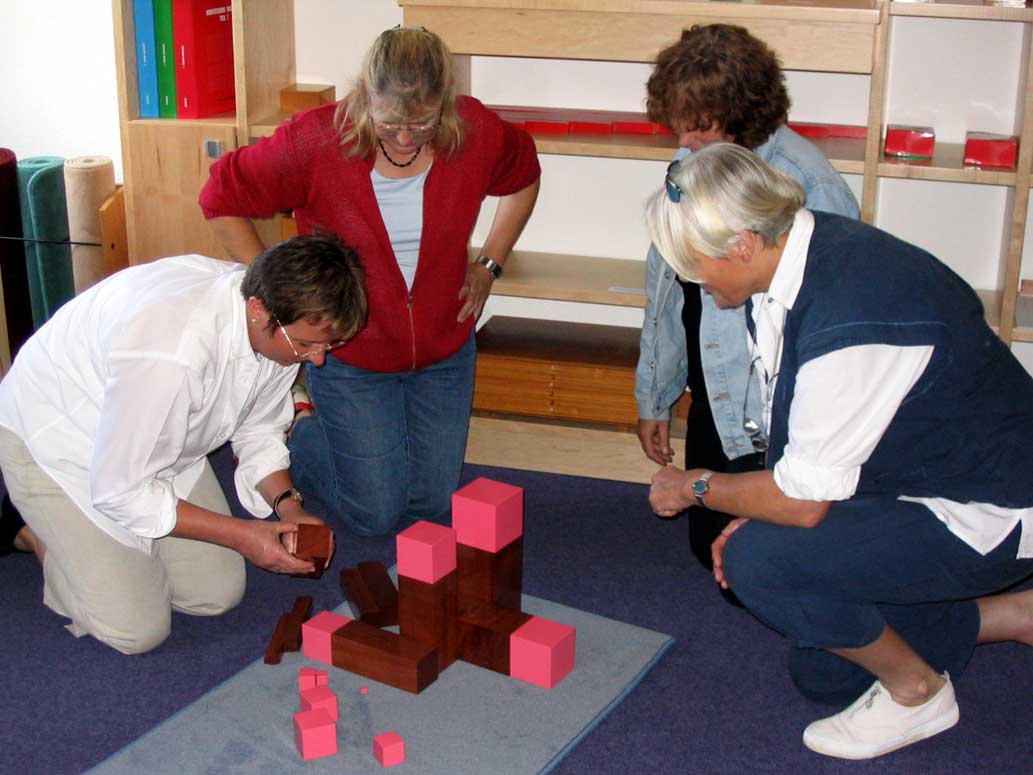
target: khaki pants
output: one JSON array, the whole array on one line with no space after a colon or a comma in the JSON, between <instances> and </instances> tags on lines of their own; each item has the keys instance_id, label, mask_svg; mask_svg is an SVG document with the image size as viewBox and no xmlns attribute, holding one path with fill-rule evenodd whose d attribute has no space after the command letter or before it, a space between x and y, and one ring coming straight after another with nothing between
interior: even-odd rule
<instances>
[{"instance_id":1,"label":"khaki pants","mask_svg":"<svg viewBox=\"0 0 1033 775\"><path fill-rule=\"evenodd\" d=\"M169 537L155 540L153 557L126 546L99 529L38 465L20 438L6 429L0 428L0 465L11 500L47 549L44 564L44 604L73 622L67 627L77 638L87 633L123 653L145 653L160 644L171 632L171 610L197 615L217 615L235 607L242 597L246 582L244 558L235 551L205 542ZM227 501L209 464L188 498L188 502L224 514L230 514Z\"/></svg>"}]
</instances>

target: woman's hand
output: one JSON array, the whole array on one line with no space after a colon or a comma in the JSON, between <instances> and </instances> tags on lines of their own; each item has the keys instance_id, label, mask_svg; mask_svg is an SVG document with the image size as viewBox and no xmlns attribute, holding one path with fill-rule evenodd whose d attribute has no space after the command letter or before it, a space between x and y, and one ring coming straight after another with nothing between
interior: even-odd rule
<instances>
[{"instance_id":1,"label":"woman's hand","mask_svg":"<svg viewBox=\"0 0 1033 775\"><path fill-rule=\"evenodd\" d=\"M255 520L246 522L243 536L236 549L249 561L261 568L275 573L296 574L310 573L315 570L313 563L295 558L287 547L287 543L293 544L298 526L295 522Z\"/></svg>"},{"instance_id":2,"label":"woman's hand","mask_svg":"<svg viewBox=\"0 0 1033 775\"><path fill-rule=\"evenodd\" d=\"M475 322L479 318L490 292L494 277L490 271L481 264L468 263L463 286L457 297L464 302L457 317L457 322L462 322L473 314Z\"/></svg>"},{"instance_id":3,"label":"woman's hand","mask_svg":"<svg viewBox=\"0 0 1033 775\"><path fill-rule=\"evenodd\" d=\"M673 462L673 450L670 444L670 420L644 419L640 418L638 422L637 433L642 448L648 458L662 466L666 466Z\"/></svg>"},{"instance_id":4,"label":"woman's hand","mask_svg":"<svg viewBox=\"0 0 1033 775\"><path fill-rule=\"evenodd\" d=\"M743 525L750 521L746 518L736 518L731 521L722 531L713 543L711 549L713 564L713 570L714 578L721 587L725 589L729 588L723 569L723 550L730 536Z\"/></svg>"},{"instance_id":5,"label":"woman's hand","mask_svg":"<svg viewBox=\"0 0 1033 775\"><path fill-rule=\"evenodd\" d=\"M309 524L325 526L325 521L317 517L306 512L298 512L285 519L284 522L298 524ZM296 530L281 534L280 539L284 546L290 554L294 555L296 551L296 536L297 534ZM322 569L328 568L335 550L335 539L331 530L330 556L326 558L326 561Z\"/></svg>"},{"instance_id":6,"label":"woman's hand","mask_svg":"<svg viewBox=\"0 0 1033 775\"><path fill-rule=\"evenodd\" d=\"M673 466L666 466L655 474L652 480L649 497L650 504L656 514L662 517L673 517L695 503L694 497L685 495L684 491L689 488L694 477L688 472Z\"/></svg>"}]
</instances>

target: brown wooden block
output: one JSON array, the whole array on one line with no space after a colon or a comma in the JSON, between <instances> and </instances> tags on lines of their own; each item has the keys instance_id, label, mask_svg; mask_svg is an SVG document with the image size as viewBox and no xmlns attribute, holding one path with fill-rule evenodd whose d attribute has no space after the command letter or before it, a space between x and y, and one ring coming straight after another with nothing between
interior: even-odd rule
<instances>
[{"instance_id":1,"label":"brown wooden block","mask_svg":"<svg viewBox=\"0 0 1033 775\"><path fill-rule=\"evenodd\" d=\"M296 538L296 545L294 556L300 559L311 561L315 566L315 570L309 573L292 575L305 578L320 578L332 553L333 539L333 532L328 526L303 523L299 523Z\"/></svg>"},{"instance_id":2,"label":"brown wooden block","mask_svg":"<svg viewBox=\"0 0 1033 775\"><path fill-rule=\"evenodd\" d=\"M456 625L457 621L457 571L452 571L438 581L432 584L420 581L404 576L399 576L399 625L401 634L438 649L438 671L442 672L455 661L457 653Z\"/></svg>"},{"instance_id":3,"label":"brown wooden block","mask_svg":"<svg viewBox=\"0 0 1033 775\"><path fill-rule=\"evenodd\" d=\"M288 618L291 614L285 613L278 618L273 635L267 647L263 660L265 664L280 664L284 650L284 643Z\"/></svg>"},{"instance_id":4,"label":"brown wooden block","mask_svg":"<svg viewBox=\"0 0 1033 775\"><path fill-rule=\"evenodd\" d=\"M301 596L296 598L294 605L291 611L286 614L287 619L284 634L284 651L299 651L302 644L302 625L310 617L313 601L312 596Z\"/></svg>"},{"instance_id":5,"label":"brown wooden block","mask_svg":"<svg viewBox=\"0 0 1033 775\"><path fill-rule=\"evenodd\" d=\"M521 606L523 555L523 537L521 536L495 553L457 543L458 596L462 600L470 598L501 607L519 610Z\"/></svg>"},{"instance_id":6,"label":"brown wooden block","mask_svg":"<svg viewBox=\"0 0 1033 775\"><path fill-rule=\"evenodd\" d=\"M336 101L335 86L322 84L301 84L295 83L280 90L280 109L282 113L291 114L321 105L332 103Z\"/></svg>"},{"instance_id":7,"label":"brown wooden block","mask_svg":"<svg viewBox=\"0 0 1033 775\"><path fill-rule=\"evenodd\" d=\"M530 619L531 615L517 610L497 607L475 600L463 600L460 606L458 625L458 657L464 661L501 673L508 675L510 670L510 635Z\"/></svg>"},{"instance_id":8,"label":"brown wooden block","mask_svg":"<svg viewBox=\"0 0 1033 775\"><path fill-rule=\"evenodd\" d=\"M377 621L371 623L381 626L390 626L398 623L398 613L399 599L398 592L383 563L378 561L359 562L358 569L364 581L376 604L378 610Z\"/></svg>"},{"instance_id":9,"label":"brown wooden block","mask_svg":"<svg viewBox=\"0 0 1033 775\"><path fill-rule=\"evenodd\" d=\"M386 631L360 621L350 621L331 635L333 665L403 690L418 693L436 680L438 674L436 649L411 638Z\"/></svg>"}]
</instances>

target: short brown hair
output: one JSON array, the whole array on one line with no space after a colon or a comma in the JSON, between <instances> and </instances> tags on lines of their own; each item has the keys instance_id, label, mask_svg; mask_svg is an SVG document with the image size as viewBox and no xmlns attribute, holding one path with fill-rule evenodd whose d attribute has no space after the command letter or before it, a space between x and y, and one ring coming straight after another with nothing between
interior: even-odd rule
<instances>
[{"instance_id":1,"label":"short brown hair","mask_svg":"<svg viewBox=\"0 0 1033 775\"><path fill-rule=\"evenodd\" d=\"M684 30L678 42L660 52L654 70L647 83L647 108L651 119L679 131L707 130L716 124L738 144L752 150L762 144L787 118L790 105L783 73L776 55L767 45L740 26L713 24Z\"/></svg>"},{"instance_id":2,"label":"short brown hair","mask_svg":"<svg viewBox=\"0 0 1033 775\"><path fill-rule=\"evenodd\" d=\"M364 327L367 316L367 303L364 271L357 253L330 233L319 231L313 234L297 236L267 248L248 266L240 291L245 299L252 297L258 298L271 314L270 327L274 326L273 317L285 326L303 319L310 323L330 322L341 339L349 339Z\"/></svg>"}]
</instances>

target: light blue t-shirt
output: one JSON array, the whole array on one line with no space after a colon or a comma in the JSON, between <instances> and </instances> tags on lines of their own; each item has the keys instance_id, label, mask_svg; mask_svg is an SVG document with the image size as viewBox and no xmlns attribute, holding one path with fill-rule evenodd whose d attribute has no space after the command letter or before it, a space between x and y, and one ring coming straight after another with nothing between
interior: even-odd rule
<instances>
[{"instance_id":1,"label":"light blue t-shirt","mask_svg":"<svg viewBox=\"0 0 1033 775\"><path fill-rule=\"evenodd\" d=\"M411 290L418 263L423 217L423 196L424 184L430 167L414 177L396 179L385 178L374 169L370 174L375 196L397 261L406 283L407 288Z\"/></svg>"}]
</instances>

